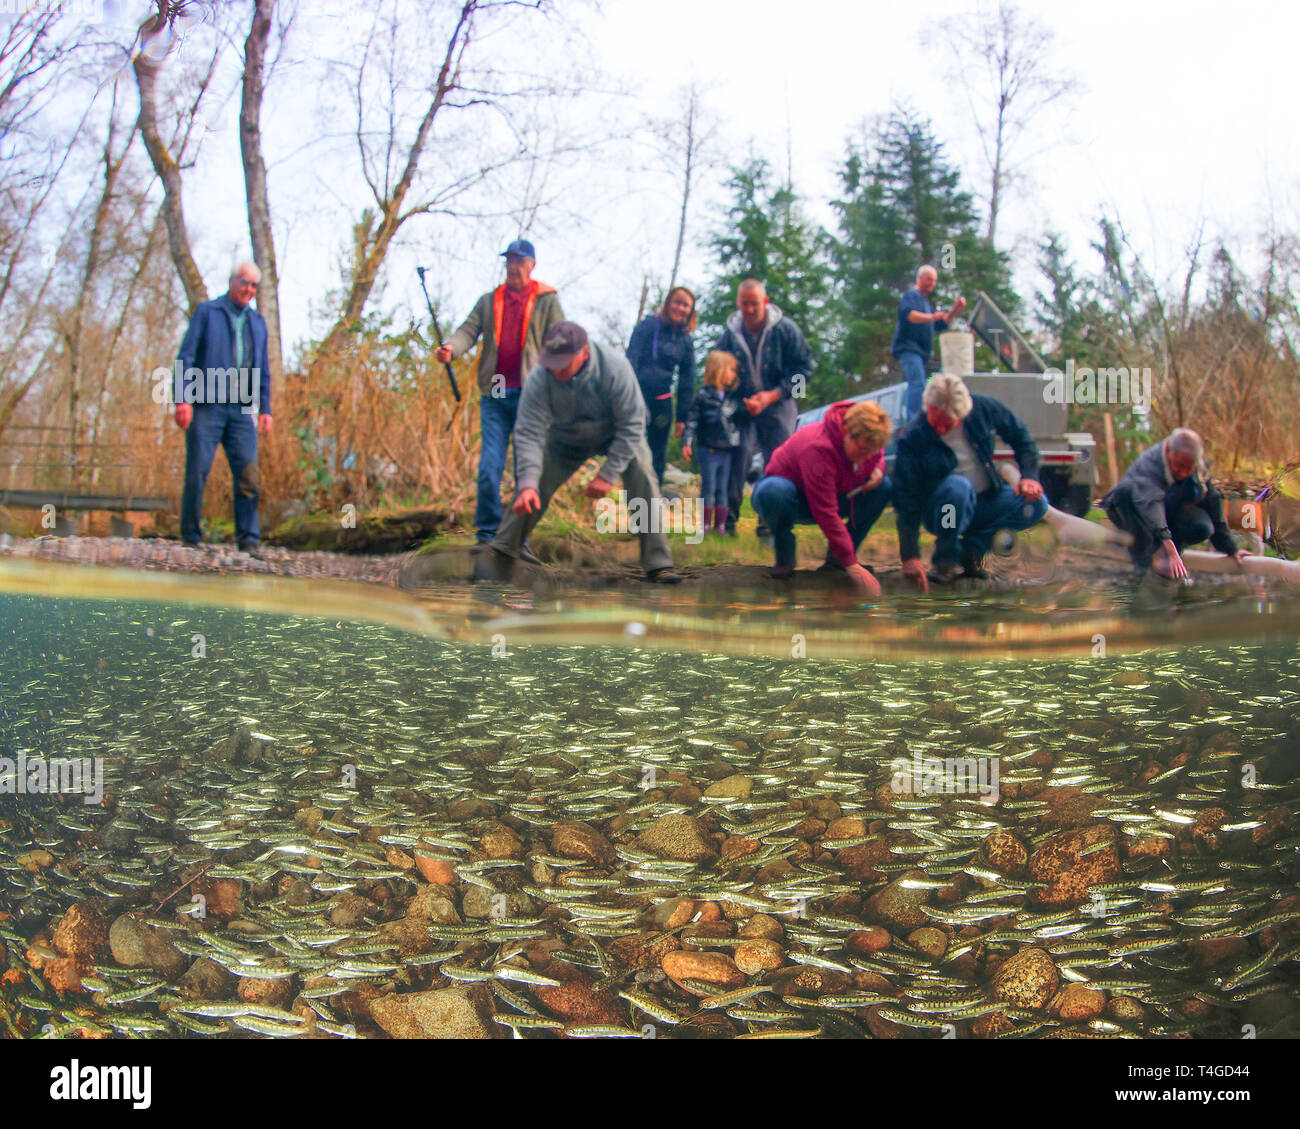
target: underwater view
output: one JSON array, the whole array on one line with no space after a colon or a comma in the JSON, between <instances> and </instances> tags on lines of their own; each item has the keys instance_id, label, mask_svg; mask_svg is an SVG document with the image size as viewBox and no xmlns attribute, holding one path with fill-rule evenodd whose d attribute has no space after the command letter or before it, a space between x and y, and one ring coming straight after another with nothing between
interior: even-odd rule
<instances>
[{"instance_id":1,"label":"underwater view","mask_svg":"<svg viewBox=\"0 0 1300 1129\"><path fill-rule=\"evenodd\" d=\"M0 1019L9 1038L327 1038L1268 1038L1300 1035L1300 659L1295 604L1244 584L1143 608L1060 586L861 610L819 600L566 597L448 587L378 593L322 582L155 576L5 562L0 582Z\"/></svg>"}]
</instances>

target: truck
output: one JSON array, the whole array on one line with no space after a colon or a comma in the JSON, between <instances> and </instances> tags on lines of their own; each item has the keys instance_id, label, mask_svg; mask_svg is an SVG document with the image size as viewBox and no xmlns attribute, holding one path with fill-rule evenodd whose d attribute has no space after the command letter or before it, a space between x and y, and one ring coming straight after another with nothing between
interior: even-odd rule
<instances>
[{"instance_id":1,"label":"truck","mask_svg":"<svg viewBox=\"0 0 1300 1129\"><path fill-rule=\"evenodd\" d=\"M1055 379L1035 352L1013 328L988 296L980 291L970 319L971 327L1011 371L961 375L972 393L988 395L1004 404L1025 424L1037 444L1040 457L1039 477L1050 503L1061 511L1086 517L1098 492L1099 480L1096 439L1089 433L1067 431L1068 405L1047 391ZM890 416L895 431L886 452L887 468L892 471L897 435L905 423L906 382L896 382L847 398L852 402L875 400ZM799 414L796 429L821 421L830 405L824 405ZM993 457L1014 467L1013 452L1000 442ZM751 465L748 478L755 480L763 471L761 451Z\"/></svg>"}]
</instances>

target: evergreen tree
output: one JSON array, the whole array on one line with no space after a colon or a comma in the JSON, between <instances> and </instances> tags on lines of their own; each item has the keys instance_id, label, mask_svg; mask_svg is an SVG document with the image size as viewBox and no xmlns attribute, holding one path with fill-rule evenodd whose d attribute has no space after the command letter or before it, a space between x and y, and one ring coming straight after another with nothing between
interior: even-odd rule
<instances>
[{"instance_id":1,"label":"evergreen tree","mask_svg":"<svg viewBox=\"0 0 1300 1129\"><path fill-rule=\"evenodd\" d=\"M736 310L736 295L740 282L751 277L764 282L771 302L805 334L815 363L802 407L816 406L835 396L839 384L825 362L835 354L832 335L834 327L833 286L829 262L827 233L804 216L797 196L789 185L773 185L768 162L753 156L744 165L734 168L728 186L733 196L723 223L709 241L717 263L706 301L701 304L697 356L701 361L723 332L727 318Z\"/></svg>"},{"instance_id":2,"label":"evergreen tree","mask_svg":"<svg viewBox=\"0 0 1300 1129\"><path fill-rule=\"evenodd\" d=\"M971 195L962 188L960 171L950 162L930 126L905 107L898 107L869 135L851 147L841 172L842 198L832 203L839 216L839 238L834 241L832 253L840 284L838 304L844 332L838 360L849 381L866 382L844 391L859 391L901 379L901 371L889 352L901 294L913 285L917 269L928 262L939 271L939 285L931 299L937 309L948 305L960 293L972 306L978 289L986 292L1012 318L1021 306L1011 286L1008 255L996 251L980 233L980 224ZM976 362L992 369L992 356L984 352ZM938 362L938 345L931 363Z\"/></svg>"},{"instance_id":3,"label":"evergreen tree","mask_svg":"<svg viewBox=\"0 0 1300 1129\"><path fill-rule=\"evenodd\" d=\"M1080 365L1092 365L1097 346L1102 315L1093 283L1079 276L1075 264L1070 260L1064 239L1057 233L1048 233L1039 243L1038 269L1047 281L1047 289L1037 289L1035 296L1035 319L1041 331L1042 356L1051 365L1062 368L1068 358Z\"/></svg>"}]
</instances>

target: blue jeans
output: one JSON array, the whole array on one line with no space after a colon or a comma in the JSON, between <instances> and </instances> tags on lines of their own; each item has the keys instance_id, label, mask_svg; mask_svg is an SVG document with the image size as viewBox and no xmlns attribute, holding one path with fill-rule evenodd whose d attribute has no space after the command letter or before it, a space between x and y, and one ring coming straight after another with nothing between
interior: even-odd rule
<instances>
[{"instance_id":1,"label":"blue jeans","mask_svg":"<svg viewBox=\"0 0 1300 1129\"><path fill-rule=\"evenodd\" d=\"M720 507L728 507L728 492L734 448L715 449L701 446L698 451L701 468L701 498L703 506Z\"/></svg>"},{"instance_id":2,"label":"blue jeans","mask_svg":"<svg viewBox=\"0 0 1300 1129\"><path fill-rule=\"evenodd\" d=\"M907 385L905 404L906 418L908 422L921 412L924 388L927 378L925 360L917 353L905 352L898 356Z\"/></svg>"},{"instance_id":3,"label":"blue jeans","mask_svg":"<svg viewBox=\"0 0 1300 1129\"><path fill-rule=\"evenodd\" d=\"M751 505L772 532L776 566L793 566L796 562L796 540L793 528L796 524L816 524L804 494L794 482L781 476L765 476L756 483L751 494ZM842 494L839 499L839 516L849 518L849 530L855 552L887 505L891 492L891 480L886 476L874 490L861 492L851 497Z\"/></svg>"},{"instance_id":4,"label":"blue jeans","mask_svg":"<svg viewBox=\"0 0 1300 1129\"><path fill-rule=\"evenodd\" d=\"M966 557L982 557L989 551L995 534L1002 530L1021 531L1041 521L1047 513L1048 502L1045 496L1033 502L1026 502L1005 482L976 496L973 486L965 476L954 473L943 479L932 495L923 522L936 539L932 560L936 564L956 564Z\"/></svg>"},{"instance_id":5,"label":"blue jeans","mask_svg":"<svg viewBox=\"0 0 1300 1129\"><path fill-rule=\"evenodd\" d=\"M185 433L186 463L181 512L181 532L183 540L196 543L202 540L200 521L204 488L219 444L225 449L234 485L234 507L237 544L258 543L260 537L258 515L259 481L255 417L242 411L239 404L195 404L193 418Z\"/></svg>"},{"instance_id":6,"label":"blue jeans","mask_svg":"<svg viewBox=\"0 0 1300 1129\"><path fill-rule=\"evenodd\" d=\"M514 429L522 388L507 388L499 398L486 393L480 398L481 452L477 478L477 499L475 520L478 542L488 542L494 538L501 524L503 512L501 493L501 482L505 467L506 452Z\"/></svg>"}]
</instances>

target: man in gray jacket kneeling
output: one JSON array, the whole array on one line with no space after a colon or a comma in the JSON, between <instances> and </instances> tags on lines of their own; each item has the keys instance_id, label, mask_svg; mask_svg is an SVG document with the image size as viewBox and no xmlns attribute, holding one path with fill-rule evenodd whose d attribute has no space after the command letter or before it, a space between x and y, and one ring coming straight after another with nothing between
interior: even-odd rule
<instances>
[{"instance_id":1,"label":"man in gray jacket kneeling","mask_svg":"<svg viewBox=\"0 0 1300 1129\"><path fill-rule=\"evenodd\" d=\"M537 366L523 384L514 434L517 464L516 497L494 540L476 555L474 580L501 581L509 580L522 545L545 512L554 493L592 456L604 456L605 462L586 491L589 497L603 498L621 475L630 511L638 501L651 513L650 530L640 532L641 562L649 580L659 583L679 583L663 523L661 498L645 436L646 409L636 378L627 359L598 344L589 343L585 330L574 322L559 322L546 332Z\"/></svg>"},{"instance_id":2,"label":"man in gray jacket kneeling","mask_svg":"<svg viewBox=\"0 0 1300 1129\"><path fill-rule=\"evenodd\" d=\"M1241 561L1250 553L1238 548L1224 519L1221 496L1206 475L1202 481L1204 446L1199 433L1187 428L1177 428L1167 439L1145 451L1130 467L1121 482L1101 502L1114 526L1132 536L1129 552L1136 574L1144 574L1149 567L1167 578L1189 580L1180 550L1207 540L1222 553Z\"/></svg>"}]
</instances>

